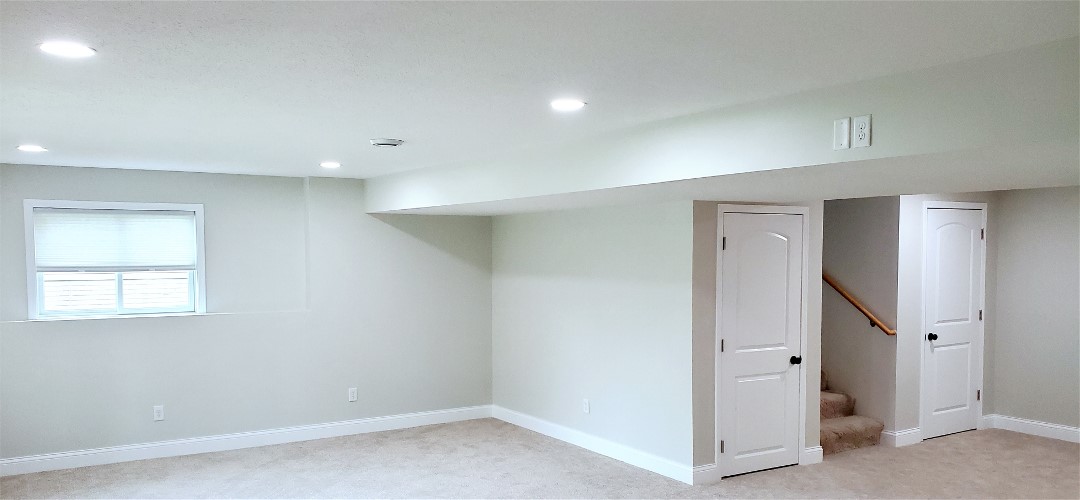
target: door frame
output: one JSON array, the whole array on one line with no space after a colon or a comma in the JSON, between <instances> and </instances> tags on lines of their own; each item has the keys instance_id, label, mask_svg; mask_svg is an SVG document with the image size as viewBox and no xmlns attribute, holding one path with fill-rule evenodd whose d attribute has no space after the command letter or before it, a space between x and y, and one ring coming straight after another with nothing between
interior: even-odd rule
<instances>
[{"instance_id":1,"label":"door frame","mask_svg":"<svg viewBox=\"0 0 1080 500\"><path fill-rule=\"evenodd\" d=\"M810 208L805 206L753 205L719 204L717 208L717 229L715 245L716 264L714 311L714 463L719 468L721 461L720 454L722 401L720 387L721 363L720 348L722 324L721 320L723 252L722 241L724 234L724 213L774 214L797 215L802 216L802 238L803 236L800 318L800 354L805 361L808 341L809 264L810 236ZM800 370L799 381L799 437L798 464L802 465L806 456L807 364L803 363ZM721 478L722 471L718 470L716 478Z\"/></svg>"},{"instance_id":2,"label":"door frame","mask_svg":"<svg viewBox=\"0 0 1080 500\"><path fill-rule=\"evenodd\" d=\"M987 242L990 237L987 225L988 215L988 202L961 202L932 200L923 202L921 217L922 231L920 282L920 319L919 332L920 336L919 357L919 405L918 414L919 430L926 429L925 411L928 406L928 393L925 373L926 363L925 346L921 343L926 341L927 330L926 325L927 263L926 236L930 209L982 210L982 227L984 231L981 268L982 276L979 294L979 301L985 317L986 274ZM978 353L978 383L980 390L984 389L985 369L985 319L979 322L975 351ZM983 401L980 397L975 403L975 429L979 428L983 415ZM919 440L929 439L925 437Z\"/></svg>"}]
</instances>

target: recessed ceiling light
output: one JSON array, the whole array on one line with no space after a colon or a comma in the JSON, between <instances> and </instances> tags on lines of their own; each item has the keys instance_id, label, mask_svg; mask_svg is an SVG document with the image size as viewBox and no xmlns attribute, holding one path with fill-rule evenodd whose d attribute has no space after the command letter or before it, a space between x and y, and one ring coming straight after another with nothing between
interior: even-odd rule
<instances>
[{"instance_id":1,"label":"recessed ceiling light","mask_svg":"<svg viewBox=\"0 0 1080 500\"><path fill-rule=\"evenodd\" d=\"M27 144L25 145L21 145L16 148L20 151L27 152L45 152L49 150L39 145L33 145Z\"/></svg>"},{"instance_id":2,"label":"recessed ceiling light","mask_svg":"<svg viewBox=\"0 0 1080 500\"><path fill-rule=\"evenodd\" d=\"M75 42L59 41L50 41L39 45L40 50L49 54L69 58L83 58L90 57L96 54L96 50L87 46Z\"/></svg>"},{"instance_id":3,"label":"recessed ceiling light","mask_svg":"<svg viewBox=\"0 0 1080 500\"><path fill-rule=\"evenodd\" d=\"M582 109L587 104L583 100L566 98L551 100L551 106L554 110L562 112L570 112Z\"/></svg>"},{"instance_id":4,"label":"recessed ceiling light","mask_svg":"<svg viewBox=\"0 0 1080 500\"><path fill-rule=\"evenodd\" d=\"M324 168L335 169L340 167L342 165L338 162L334 161L325 161L320 163L320 166Z\"/></svg>"}]
</instances>

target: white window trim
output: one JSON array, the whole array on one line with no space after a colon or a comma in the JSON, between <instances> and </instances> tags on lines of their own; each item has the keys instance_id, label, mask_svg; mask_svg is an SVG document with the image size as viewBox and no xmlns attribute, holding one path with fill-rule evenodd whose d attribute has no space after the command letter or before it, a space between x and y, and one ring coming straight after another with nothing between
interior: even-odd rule
<instances>
[{"instance_id":1,"label":"white window trim","mask_svg":"<svg viewBox=\"0 0 1080 500\"><path fill-rule=\"evenodd\" d=\"M37 320L126 317L173 315L193 315L206 313L204 233L203 226L203 204L83 201L27 199L24 202L24 227L26 250L27 303L28 319ZM194 212L196 232L196 280L194 293L195 312L160 312L117 314L95 314L63 316L42 316L39 312L39 300L37 276L35 236L33 214L35 208L147 211L177 211Z\"/></svg>"}]
</instances>

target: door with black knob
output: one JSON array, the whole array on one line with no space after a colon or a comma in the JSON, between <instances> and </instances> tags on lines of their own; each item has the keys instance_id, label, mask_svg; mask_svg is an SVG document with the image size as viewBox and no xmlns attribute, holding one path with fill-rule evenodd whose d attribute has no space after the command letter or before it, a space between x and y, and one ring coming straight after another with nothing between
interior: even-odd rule
<instances>
[{"instance_id":1,"label":"door with black knob","mask_svg":"<svg viewBox=\"0 0 1080 500\"><path fill-rule=\"evenodd\" d=\"M922 406L921 429L924 439L976 428L981 412L983 326L980 312L983 308L985 237L985 207L978 204L951 204L941 208L927 207L925 211L924 244L924 282L923 305L925 339L922 349Z\"/></svg>"},{"instance_id":2,"label":"door with black knob","mask_svg":"<svg viewBox=\"0 0 1080 500\"><path fill-rule=\"evenodd\" d=\"M804 268L805 216L800 214L724 212L722 206L719 221L719 235L727 241L718 245L717 322L719 340L723 340L724 349L719 353L717 388L717 436L718 464L724 476L794 464L799 461L801 423L805 421L800 399Z\"/></svg>"}]
</instances>

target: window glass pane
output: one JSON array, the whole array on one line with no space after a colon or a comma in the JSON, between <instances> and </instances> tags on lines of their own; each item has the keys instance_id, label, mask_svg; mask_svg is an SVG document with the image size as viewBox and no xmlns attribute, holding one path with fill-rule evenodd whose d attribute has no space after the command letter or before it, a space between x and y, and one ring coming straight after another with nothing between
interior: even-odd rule
<instances>
[{"instance_id":1,"label":"window glass pane","mask_svg":"<svg viewBox=\"0 0 1080 500\"><path fill-rule=\"evenodd\" d=\"M193 271L156 271L154 272L128 272L122 273L122 308L126 310L139 309L151 309L161 311L194 311L192 292Z\"/></svg>"},{"instance_id":2,"label":"window glass pane","mask_svg":"<svg viewBox=\"0 0 1080 500\"><path fill-rule=\"evenodd\" d=\"M80 272L48 272L39 274L41 289L41 309L45 313L97 312L115 312L117 308L117 285L115 273Z\"/></svg>"}]
</instances>

